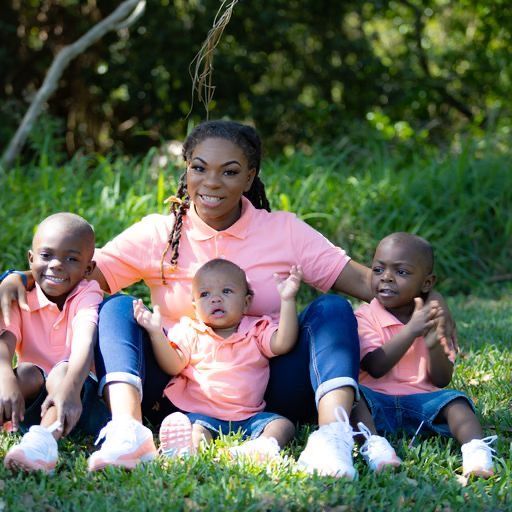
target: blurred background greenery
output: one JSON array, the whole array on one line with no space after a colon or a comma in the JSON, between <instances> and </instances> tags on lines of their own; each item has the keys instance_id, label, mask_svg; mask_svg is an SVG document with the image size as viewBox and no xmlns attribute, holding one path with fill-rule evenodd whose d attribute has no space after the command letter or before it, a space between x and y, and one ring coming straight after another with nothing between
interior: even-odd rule
<instances>
[{"instance_id":1,"label":"blurred background greenery","mask_svg":"<svg viewBox=\"0 0 512 512\"><path fill-rule=\"evenodd\" d=\"M385 139L418 139L448 145L455 133L478 135L489 130L510 134L512 61L512 4L506 0L411 0L389 1L274 0L266 2L239 1L214 57L215 96L209 113L212 118L227 116L254 123L264 137L269 152L338 139L340 135L373 131ZM183 138L189 124L205 118L204 107L196 101L188 118L192 98L189 65L202 44L221 4L220 0L149 0L143 17L129 29L109 34L73 62L63 75L59 89L49 103L48 114L62 120L66 153L72 154L78 149L104 152L114 148L130 153L144 152L160 141ZM0 15L0 147L5 146L56 53L63 45L70 44L113 10L120 2L109 0L3 0Z\"/></svg>"},{"instance_id":2,"label":"blurred background greenery","mask_svg":"<svg viewBox=\"0 0 512 512\"><path fill-rule=\"evenodd\" d=\"M488 293L490 282L507 283L511 280L512 237L511 106L512 54L512 3L504 0L352 1L275 0L257 3L239 0L215 54L213 80L216 92L210 107L210 118L228 117L254 124L262 135L265 151L263 173L272 207L293 211L359 260L368 264L377 241L393 230L412 231L430 239L436 248L440 287L447 293ZM96 227L99 246L150 211L166 211L162 200L173 192L183 163L167 151L170 140L182 140L191 127L207 117L203 105L193 99L189 67L212 25L221 0L149 0L143 17L134 26L106 36L71 63L32 133L15 168L0 173L2 203L0 268L23 267L34 227L45 216L56 210L71 210L86 216ZM74 41L120 4L109 0L5 0L0 11L0 149L7 144L59 48Z\"/></svg>"}]
</instances>

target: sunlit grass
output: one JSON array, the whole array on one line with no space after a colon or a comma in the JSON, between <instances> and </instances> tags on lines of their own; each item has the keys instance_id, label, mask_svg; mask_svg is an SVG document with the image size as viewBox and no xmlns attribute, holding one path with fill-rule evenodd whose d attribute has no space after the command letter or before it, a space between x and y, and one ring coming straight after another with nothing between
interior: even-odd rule
<instances>
[{"instance_id":1,"label":"sunlit grass","mask_svg":"<svg viewBox=\"0 0 512 512\"><path fill-rule=\"evenodd\" d=\"M488 286L484 279L490 275L510 272L512 221L509 211L512 200L512 175L509 171L510 156L497 153L477 156L470 151L443 157L438 152L404 155L388 150L345 146L265 162L262 173L273 207L294 211L359 260L368 262L378 239L393 230L411 230L431 239L436 248L440 289L445 293L457 321L461 351L452 385L473 397L487 434L498 434L496 475L487 481L476 480L463 487L459 481L461 458L456 441L435 437L418 439L412 448L407 437L398 436L391 440L405 463L399 472L374 476L358 455L355 459L360 479L354 482L307 476L289 463L267 469L255 466L240 466L229 462L224 450L236 440L232 435L217 441L207 452L184 462L155 462L130 473L114 469L90 476L86 470L86 459L92 447L92 439L61 442L61 457L55 476L12 475L0 467L0 510L78 510L99 512L105 510L310 510L343 512L365 510L478 511L511 510L512 383L512 287ZM78 157L64 165L52 166L50 157L0 176L2 195L1 268L25 268L26 254L36 224L43 217L58 210L69 210L83 215L95 225L99 246L147 213L166 210L162 200L174 192L180 166L159 169L152 153L139 160L120 157ZM293 461L304 447L311 426L303 426L285 454ZM16 438L3 432L0 436L0 458ZM303 306L313 295L306 289L300 298ZM147 299L146 290L140 285L133 291ZM459 291L472 292L473 296L452 295Z\"/></svg>"}]
</instances>

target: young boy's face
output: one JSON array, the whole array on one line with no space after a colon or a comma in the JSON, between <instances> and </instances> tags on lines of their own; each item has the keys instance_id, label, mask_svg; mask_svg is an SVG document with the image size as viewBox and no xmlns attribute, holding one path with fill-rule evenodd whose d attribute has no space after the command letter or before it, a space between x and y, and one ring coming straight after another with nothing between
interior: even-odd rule
<instances>
[{"instance_id":1,"label":"young boy's face","mask_svg":"<svg viewBox=\"0 0 512 512\"><path fill-rule=\"evenodd\" d=\"M91 260L94 248L89 238L73 231L57 221L43 224L37 231L33 241L32 248L29 252L29 263L35 280L48 298L61 307L68 295L81 280L93 270L95 264Z\"/></svg>"},{"instance_id":2,"label":"young boy's face","mask_svg":"<svg viewBox=\"0 0 512 512\"><path fill-rule=\"evenodd\" d=\"M427 264L424 256L418 252L417 247L405 240L395 240L387 238L378 245L372 264L372 277L371 284L374 295L381 304L387 309L393 309L414 304L414 298L430 291L435 280L430 268L426 268Z\"/></svg>"},{"instance_id":3,"label":"young boy's face","mask_svg":"<svg viewBox=\"0 0 512 512\"><path fill-rule=\"evenodd\" d=\"M249 307L252 297L248 292L245 280L242 274L231 271L227 268L216 268L200 272L194 277L192 292L197 317L203 322L214 329L222 329L237 326Z\"/></svg>"}]
</instances>

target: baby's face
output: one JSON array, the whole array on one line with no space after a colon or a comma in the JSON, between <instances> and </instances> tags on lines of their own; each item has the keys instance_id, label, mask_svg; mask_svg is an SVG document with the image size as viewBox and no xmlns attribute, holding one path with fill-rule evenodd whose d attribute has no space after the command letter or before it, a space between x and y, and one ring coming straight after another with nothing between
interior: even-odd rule
<instances>
[{"instance_id":1,"label":"baby's face","mask_svg":"<svg viewBox=\"0 0 512 512\"><path fill-rule=\"evenodd\" d=\"M385 239L378 245L372 264L372 277L371 284L374 295L381 304L387 309L399 308L414 303L414 298L419 296L423 293L429 291L433 283L429 281L430 272L425 267L425 261L421 254L408 243L391 239Z\"/></svg>"},{"instance_id":2,"label":"baby's face","mask_svg":"<svg viewBox=\"0 0 512 512\"><path fill-rule=\"evenodd\" d=\"M221 329L230 328L238 325L242 317L247 311L251 299L245 281L240 274L236 274L225 268L218 268L200 272L193 280L193 296L197 317L207 325L215 329Z\"/></svg>"},{"instance_id":3,"label":"baby's face","mask_svg":"<svg viewBox=\"0 0 512 512\"><path fill-rule=\"evenodd\" d=\"M49 299L57 304L62 306L68 294L94 268L91 259L94 248L90 246L90 241L68 229L59 223L46 223L38 230L33 241L32 248L29 252L29 263L35 280Z\"/></svg>"}]
</instances>

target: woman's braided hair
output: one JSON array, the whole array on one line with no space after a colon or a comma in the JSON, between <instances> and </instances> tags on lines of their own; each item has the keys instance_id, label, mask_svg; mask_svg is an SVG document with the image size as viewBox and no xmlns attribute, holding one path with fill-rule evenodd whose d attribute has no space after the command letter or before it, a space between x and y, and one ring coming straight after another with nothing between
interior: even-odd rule
<instances>
[{"instance_id":1,"label":"woman's braided hair","mask_svg":"<svg viewBox=\"0 0 512 512\"><path fill-rule=\"evenodd\" d=\"M213 120L201 123L191 132L185 141L182 150L182 155L185 162L189 161L196 146L205 140L211 138L219 138L227 140L238 146L243 152L247 160L249 169L256 169L256 174L250 189L243 193L255 208L270 211L270 206L265 191L264 185L259 176L261 161L261 141L255 129L237 122L221 120ZM175 217L174 224L161 258L160 267L162 283L166 284L164 273L164 261L169 249L171 252L170 266L176 268L179 256L179 245L183 223L183 218L190 206L190 199L188 195L186 178L187 170L180 177L176 195L169 198L171 204L170 211Z\"/></svg>"}]
</instances>

